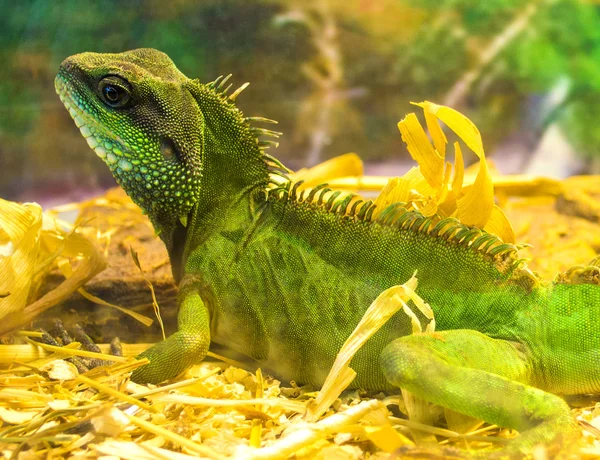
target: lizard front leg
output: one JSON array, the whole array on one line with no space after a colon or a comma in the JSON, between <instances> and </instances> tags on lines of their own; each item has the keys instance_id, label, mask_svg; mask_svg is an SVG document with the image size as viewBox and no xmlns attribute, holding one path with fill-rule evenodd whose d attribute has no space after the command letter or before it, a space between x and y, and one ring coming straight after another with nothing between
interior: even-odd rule
<instances>
[{"instance_id":1,"label":"lizard front leg","mask_svg":"<svg viewBox=\"0 0 600 460\"><path fill-rule=\"evenodd\" d=\"M135 370L130 378L137 383L157 383L174 377L191 366L203 360L208 350L210 342L210 317L209 312L198 291L199 287L192 276L185 276L180 283L178 298L178 331L163 341L156 344L138 356L140 358L148 358L150 363Z\"/></svg>"},{"instance_id":2,"label":"lizard front leg","mask_svg":"<svg viewBox=\"0 0 600 460\"><path fill-rule=\"evenodd\" d=\"M521 345L506 341L493 339L474 330L453 330L440 332L419 334L399 338L388 345L382 352L381 363L384 374L391 383L426 400L499 426L516 429L521 433L507 448L506 454L528 452L537 444L558 446L576 434L576 423L567 404L560 397L529 385L533 378L526 350Z\"/></svg>"}]
</instances>

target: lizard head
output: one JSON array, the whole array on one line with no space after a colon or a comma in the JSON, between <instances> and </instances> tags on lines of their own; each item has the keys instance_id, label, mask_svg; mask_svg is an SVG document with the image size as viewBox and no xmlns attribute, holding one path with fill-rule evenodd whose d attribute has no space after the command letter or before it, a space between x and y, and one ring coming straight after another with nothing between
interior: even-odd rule
<instances>
[{"instance_id":1,"label":"lizard head","mask_svg":"<svg viewBox=\"0 0 600 460\"><path fill-rule=\"evenodd\" d=\"M83 53L72 56L63 61L55 81L56 91L90 146L109 167L117 181L150 218L156 229L169 248L175 232L187 226L189 216L209 213L215 218L210 222L231 220L252 208L244 198L258 196L269 182L271 170L286 171L284 166L264 151L273 141L259 140L259 136L277 137L282 133L250 126L250 122L274 122L261 117L245 118L233 102L247 83L228 96L225 84L229 77L204 84L181 73L166 54L152 49L139 49L117 54ZM234 206L245 207L246 211L233 210Z\"/></svg>"},{"instance_id":2,"label":"lizard head","mask_svg":"<svg viewBox=\"0 0 600 460\"><path fill-rule=\"evenodd\" d=\"M83 53L69 57L62 63L55 81L56 91L90 146L109 167L117 181L140 207L156 221L161 221L161 213L184 219L198 198L203 167L204 139L204 117L193 95L186 88L190 80L178 70L166 54L152 49L139 49L118 54Z\"/></svg>"}]
</instances>

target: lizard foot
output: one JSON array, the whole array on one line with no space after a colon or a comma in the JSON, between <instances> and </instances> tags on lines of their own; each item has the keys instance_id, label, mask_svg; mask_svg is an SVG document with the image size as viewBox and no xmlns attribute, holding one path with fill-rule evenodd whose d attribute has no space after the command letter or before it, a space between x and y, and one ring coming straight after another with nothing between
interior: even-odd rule
<instances>
[{"instance_id":1,"label":"lizard foot","mask_svg":"<svg viewBox=\"0 0 600 460\"><path fill-rule=\"evenodd\" d=\"M103 353L98 346L85 332L83 328L77 324L75 325L71 335L65 328L63 322L59 319L53 319L54 327L50 332L40 328L39 331L43 334L39 341L46 344L61 347L69 344L74 341L81 343L82 349L90 352ZM112 363L108 361L95 358L89 358L74 356L66 359L75 365L79 373L84 373L96 367ZM116 356L123 356L122 347L119 337L114 337L110 344L110 354Z\"/></svg>"}]
</instances>

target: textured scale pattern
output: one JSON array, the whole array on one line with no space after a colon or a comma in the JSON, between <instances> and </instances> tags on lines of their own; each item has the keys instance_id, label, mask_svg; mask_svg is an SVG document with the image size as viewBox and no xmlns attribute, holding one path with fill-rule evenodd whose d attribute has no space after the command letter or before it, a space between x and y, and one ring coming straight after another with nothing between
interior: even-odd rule
<instances>
[{"instance_id":1,"label":"textured scale pattern","mask_svg":"<svg viewBox=\"0 0 600 460\"><path fill-rule=\"evenodd\" d=\"M542 283L518 257L518 248L488 233L439 216L425 217L397 202L382 210L350 194L332 193L324 184L307 191L287 179L285 166L264 151L280 133L250 125L273 121L258 117L244 118L233 102L246 85L228 95L227 77L205 85L182 75L167 56L155 50L144 49L118 54L83 53L64 60L56 80L56 90L91 148L107 163L119 183L150 218L169 251L173 273L180 286L178 332L141 354L151 362L133 372L132 379L139 382L158 382L173 377L203 359L212 341L250 356L282 379L321 385L340 347L371 303L385 288L405 282L417 270L418 293L434 310L437 332L411 335L411 321L401 310L357 354L351 364L358 374L353 386L378 390L399 387L419 397L485 421L519 430L521 435L499 455L522 455L541 443L555 450L565 449L578 431L567 404L557 395L600 392L600 294L598 261L561 274L554 283Z\"/></svg>"}]
</instances>

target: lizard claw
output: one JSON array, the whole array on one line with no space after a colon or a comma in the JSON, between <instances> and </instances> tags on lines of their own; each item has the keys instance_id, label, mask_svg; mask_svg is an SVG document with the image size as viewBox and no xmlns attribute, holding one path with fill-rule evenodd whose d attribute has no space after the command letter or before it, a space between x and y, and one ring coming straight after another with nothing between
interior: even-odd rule
<instances>
[{"instance_id":1,"label":"lizard claw","mask_svg":"<svg viewBox=\"0 0 600 460\"><path fill-rule=\"evenodd\" d=\"M64 326L63 322L59 319L53 319L54 328L49 332L41 328L38 330L43 333L40 342L50 345L61 347L76 341L80 343L83 350L89 351L97 353L103 353L98 346L89 336L80 325L76 324L71 335ZM78 356L74 356L66 359L75 365L79 373L84 373L94 368L111 363L110 361L94 358L87 358ZM120 338L116 337L111 341L110 348L110 354L116 356L123 356Z\"/></svg>"}]
</instances>

